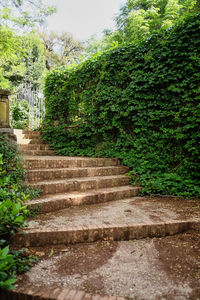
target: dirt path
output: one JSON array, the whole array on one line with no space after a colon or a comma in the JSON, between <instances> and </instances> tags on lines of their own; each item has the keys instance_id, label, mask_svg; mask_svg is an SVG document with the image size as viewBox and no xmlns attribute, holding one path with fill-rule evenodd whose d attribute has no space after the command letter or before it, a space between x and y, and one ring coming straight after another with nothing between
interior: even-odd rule
<instances>
[{"instance_id":1,"label":"dirt path","mask_svg":"<svg viewBox=\"0 0 200 300\"><path fill-rule=\"evenodd\" d=\"M74 289L80 289L93 294L105 294L119 296L134 299L200 299L200 232L194 231L190 231L179 235L162 238L146 239L135 241L113 242L99 242L88 244L80 244L67 246L40 248L31 248L29 252L40 255L41 259L39 263L28 272L20 277L19 285L22 290L29 285L62 287Z\"/></svg>"}]
</instances>

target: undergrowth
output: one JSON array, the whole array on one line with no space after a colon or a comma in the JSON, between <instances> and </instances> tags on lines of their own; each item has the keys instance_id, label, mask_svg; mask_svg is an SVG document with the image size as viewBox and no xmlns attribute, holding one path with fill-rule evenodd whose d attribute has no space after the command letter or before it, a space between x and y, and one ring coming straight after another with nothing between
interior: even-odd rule
<instances>
[{"instance_id":1,"label":"undergrowth","mask_svg":"<svg viewBox=\"0 0 200 300\"><path fill-rule=\"evenodd\" d=\"M0 289L9 289L13 288L16 281L16 274L27 270L36 259L36 258L28 255L26 250L16 250L10 249L10 239L18 230L26 225L26 220L30 214L27 208L23 203L31 198L27 193L28 189L23 184L25 172L22 166L21 160L15 148L5 136L1 136L0 139Z\"/></svg>"}]
</instances>

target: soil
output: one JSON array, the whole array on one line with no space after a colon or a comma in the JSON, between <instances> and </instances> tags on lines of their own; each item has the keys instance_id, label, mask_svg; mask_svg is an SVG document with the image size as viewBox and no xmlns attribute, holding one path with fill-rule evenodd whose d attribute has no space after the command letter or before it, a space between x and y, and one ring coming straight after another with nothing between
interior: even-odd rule
<instances>
[{"instance_id":1,"label":"soil","mask_svg":"<svg viewBox=\"0 0 200 300\"><path fill-rule=\"evenodd\" d=\"M182 282L190 282L190 286L192 290L192 294L190 295L190 299L200 299L200 232L191 231L183 234L172 237L170 236L164 238L166 239L154 239L154 243L155 247L159 254L158 256L160 265L164 270L170 279L177 283Z\"/></svg>"},{"instance_id":2,"label":"soil","mask_svg":"<svg viewBox=\"0 0 200 300\"><path fill-rule=\"evenodd\" d=\"M63 287L82 290L90 293L105 294L119 296L138 300L185 299L200 300L200 231L187 231L189 232L163 238L146 239L133 241L115 242L110 242L106 241L87 244L80 244L67 246L63 245L58 247L34 248L29 249L30 253L39 255L41 259L29 272L19 276L18 287L22 289L30 285L40 286Z\"/></svg>"}]
</instances>

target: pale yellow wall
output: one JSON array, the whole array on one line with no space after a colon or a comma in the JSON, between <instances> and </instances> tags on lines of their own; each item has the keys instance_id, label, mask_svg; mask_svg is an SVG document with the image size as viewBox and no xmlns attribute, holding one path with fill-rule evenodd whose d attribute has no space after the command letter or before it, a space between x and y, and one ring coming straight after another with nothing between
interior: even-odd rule
<instances>
[{"instance_id":1,"label":"pale yellow wall","mask_svg":"<svg viewBox=\"0 0 200 300\"><path fill-rule=\"evenodd\" d=\"M4 102L0 102L0 124L8 123L7 122L7 104Z\"/></svg>"}]
</instances>

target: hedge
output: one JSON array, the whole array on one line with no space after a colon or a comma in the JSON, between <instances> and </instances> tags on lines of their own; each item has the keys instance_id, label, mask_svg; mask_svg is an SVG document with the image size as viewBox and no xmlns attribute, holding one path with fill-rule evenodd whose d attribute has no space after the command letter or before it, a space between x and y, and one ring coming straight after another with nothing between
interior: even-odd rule
<instances>
[{"instance_id":1,"label":"hedge","mask_svg":"<svg viewBox=\"0 0 200 300\"><path fill-rule=\"evenodd\" d=\"M200 18L200 14L194 14L181 21L168 31L163 31L155 34L139 45L130 44L121 46L91 58L76 66L57 69L48 74L45 82L46 114L43 131L43 138L49 141L58 154L64 155L118 157L122 163L130 167L134 180L139 180L143 187L143 194L170 194L188 197L200 197L200 191L200 129ZM67 130L69 124L77 125L71 128Z\"/></svg>"}]
</instances>

